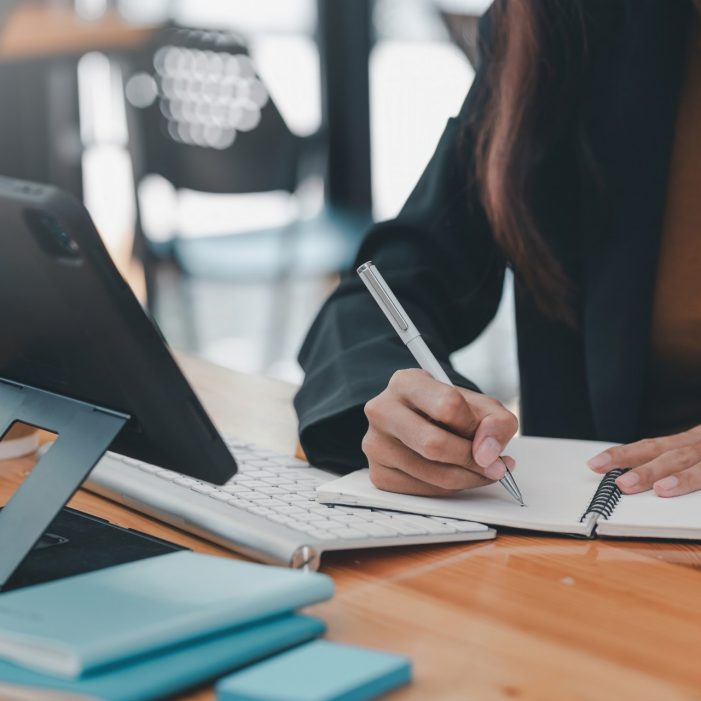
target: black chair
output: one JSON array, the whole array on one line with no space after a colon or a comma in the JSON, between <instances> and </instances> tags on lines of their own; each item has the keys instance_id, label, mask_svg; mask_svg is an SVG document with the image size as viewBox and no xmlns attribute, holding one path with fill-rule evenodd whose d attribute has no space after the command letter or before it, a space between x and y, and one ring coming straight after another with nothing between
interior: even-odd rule
<instances>
[{"instance_id":1,"label":"black chair","mask_svg":"<svg viewBox=\"0 0 701 701\"><path fill-rule=\"evenodd\" d=\"M76 70L78 56L63 56L5 60L0 62L0 93L3 97L3 105L0 111L0 175L10 177L54 184L82 198L82 175L78 109L78 90Z\"/></svg>"},{"instance_id":2,"label":"black chair","mask_svg":"<svg viewBox=\"0 0 701 701\"><path fill-rule=\"evenodd\" d=\"M320 137L300 137L291 132L256 72L242 37L230 32L196 30L170 26L158 31L148 49L132 57L125 79L136 182L153 173L162 176L177 189L219 194L286 193L293 198L309 174L323 174L324 156ZM162 245L143 239L151 257L170 258L182 275L183 302L192 317L191 300L187 292L188 282L194 278L213 280L269 279L278 289L273 315L279 319L288 297L288 282L296 273L327 275L346 267L353 259L360 237L369 224L367 217L326 208L310 219L293 219L288 225L220 235L209 235L205 226L197 237L185 237L176 229L169 244ZM196 347L195 324L190 320L191 346Z\"/></svg>"}]
</instances>

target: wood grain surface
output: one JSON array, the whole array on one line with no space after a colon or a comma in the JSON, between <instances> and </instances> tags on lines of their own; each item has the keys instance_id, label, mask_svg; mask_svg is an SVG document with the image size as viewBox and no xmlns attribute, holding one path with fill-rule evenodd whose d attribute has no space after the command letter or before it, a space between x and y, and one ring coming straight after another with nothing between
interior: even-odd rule
<instances>
[{"instance_id":1,"label":"wood grain surface","mask_svg":"<svg viewBox=\"0 0 701 701\"><path fill-rule=\"evenodd\" d=\"M0 34L0 60L26 58L65 54L77 55L94 50L114 50L141 46L149 40L153 33L153 27L128 23L115 12L109 12L98 20L81 19L70 6L65 4L32 3L24 1L13 4L17 6L5 17Z\"/></svg>"},{"instance_id":2,"label":"wood grain surface","mask_svg":"<svg viewBox=\"0 0 701 701\"><path fill-rule=\"evenodd\" d=\"M330 640L371 646L409 655L414 661L415 683L386 697L390 701L428 700L483 701L494 699L541 701L618 700L701 701L701 544L664 542L585 540L511 533L498 535L498 540L472 544L361 551L326 556L321 568L337 582L335 599L310 610L327 621ZM292 455L296 444L295 419L290 402L294 388L281 382L246 376L182 356L181 363L222 432ZM200 551L227 555L231 553L86 492L79 492L70 505L123 525L156 534ZM6 499L32 465L31 459L0 463L1 499ZM200 701L215 699L210 688L181 698Z\"/></svg>"}]
</instances>

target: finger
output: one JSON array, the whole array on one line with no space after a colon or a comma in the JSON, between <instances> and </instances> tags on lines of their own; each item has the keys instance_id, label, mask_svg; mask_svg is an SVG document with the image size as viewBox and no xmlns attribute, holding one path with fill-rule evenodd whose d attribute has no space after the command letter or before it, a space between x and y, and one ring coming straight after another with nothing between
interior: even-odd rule
<instances>
[{"instance_id":1,"label":"finger","mask_svg":"<svg viewBox=\"0 0 701 701\"><path fill-rule=\"evenodd\" d=\"M363 441L363 449L370 460L388 467L398 469L423 482L440 488L444 490L453 492L489 484L493 481L460 466L427 460L410 449L398 440L369 430ZM499 464L498 468L503 477L505 470L504 465Z\"/></svg>"},{"instance_id":2,"label":"finger","mask_svg":"<svg viewBox=\"0 0 701 701\"><path fill-rule=\"evenodd\" d=\"M635 467L649 462L664 452L695 443L699 441L699 433L692 430L668 436L644 439L637 442L611 448L600 453L588 461L589 467L596 472L604 473L616 468L627 467Z\"/></svg>"},{"instance_id":3,"label":"finger","mask_svg":"<svg viewBox=\"0 0 701 701\"><path fill-rule=\"evenodd\" d=\"M502 403L491 397L467 390L460 391L470 404L473 411L479 419L479 425L473 439L473 456L476 463L482 466L487 466L496 461L517 431L519 426L518 420L514 414L504 407Z\"/></svg>"},{"instance_id":4,"label":"finger","mask_svg":"<svg viewBox=\"0 0 701 701\"><path fill-rule=\"evenodd\" d=\"M385 408L375 414L372 410L370 414L371 426L383 434L395 437L407 447L430 461L457 465L485 474L485 469L475 463L472 457L472 442L451 432L430 421L422 415L399 403L393 401L390 412Z\"/></svg>"},{"instance_id":5,"label":"finger","mask_svg":"<svg viewBox=\"0 0 701 701\"><path fill-rule=\"evenodd\" d=\"M431 419L463 437L472 438L478 426L479 422L471 408L457 388L434 379L430 374L423 370L411 369L396 372L389 381L388 388L401 402L407 404Z\"/></svg>"},{"instance_id":6,"label":"finger","mask_svg":"<svg viewBox=\"0 0 701 701\"><path fill-rule=\"evenodd\" d=\"M701 444L696 444L673 449L663 453L649 462L627 472L616 479L616 483L624 493L629 494L645 491L652 488L653 484L664 477L681 471L692 466L701 461Z\"/></svg>"},{"instance_id":7,"label":"finger","mask_svg":"<svg viewBox=\"0 0 701 701\"><path fill-rule=\"evenodd\" d=\"M385 491L414 495L441 497L454 495L456 491L444 489L435 485L424 482L398 469L387 466L377 462L370 462L370 479L376 487ZM509 469L513 469L514 463L512 458L504 457L505 462L509 465Z\"/></svg>"},{"instance_id":8,"label":"finger","mask_svg":"<svg viewBox=\"0 0 701 701\"><path fill-rule=\"evenodd\" d=\"M369 465L369 472L372 483L379 489L385 491L413 495L441 497L442 496L448 496L454 493L423 482L397 469L388 467L372 461Z\"/></svg>"},{"instance_id":9,"label":"finger","mask_svg":"<svg viewBox=\"0 0 701 701\"><path fill-rule=\"evenodd\" d=\"M657 495L663 497L670 497L683 495L701 489L701 462L678 473L666 477L654 483L654 490Z\"/></svg>"}]
</instances>

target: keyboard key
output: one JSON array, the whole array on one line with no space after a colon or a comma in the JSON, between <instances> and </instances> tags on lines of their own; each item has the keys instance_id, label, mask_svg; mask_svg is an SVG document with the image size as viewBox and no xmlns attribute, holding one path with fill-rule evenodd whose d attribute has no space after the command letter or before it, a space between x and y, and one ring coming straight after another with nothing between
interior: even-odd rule
<instances>
[{"instance_id":1,"label":"keyboard key","mask_svg":"<svg viewBox=\"0 0 701 701\"><path fill-rule=\"evenodd\" d=\"M362 531L352 528L328 528L330 533L344 539L361 539L367 537Z\"/></svg>"},{"instance_id":2,"label":"keyboard key","mask_svg":"<svg viewBox=\"0 0 701 701\"><path fill-rule=\"evenodd\" d=\"M310 504L306 507L308 511L313 513L320 514L324 517L333 514L333 509L315 502Z\"/></svg>"},{"instance_id":3,"label":"keyboard key","mask_svg":"<svg viewBox=\"0 0 701 701\"><path fill-rule=\"evenodd\" d=\"M295 480L307 478L311 476L309 469L286 468L277 465L273 468L276 469L278 474L280 474Z\"/></svg>"},{"instance_id":4,"label":"keyboard key","mask_svg":"<svg viewBox=\"0 0 701 701\"><path fill-rule=\"evenodd\" d=\"M310 524L311 523L303 523L300 521L293 521L289 523L289 527L293 528L297 531L302 531L302 533L327 533L329 532L322 527Z\"/></svg>"},{"instance_id":5,"label":"keyboard key","mask_svg":"<svg viewBox=\"0 0 701 701\"><path fill-rule=\"evenodd\" d=\"M281 511L280 507L284 507L288 506L284 500L283 502L280 498L270 497L265 502L265 504L271 507L274 507L277 511Z\"/></svg>"},{"instance_id":6,"label":"keyboard key","mask_svg":"<svg viewBox=\"0 0 701 701\"><path fill-rule=\"evenodd\" d=\"M391 517L381 513L377 512L373 512L373 518L371 522L393 529L394 520Z\"/></svg>"},{"instance_id":7,"label":"keyboard key","mask_svg":"<svg viewBox=\"0 0 701 701\"><path fill-rule=\"evenodd\" d=\"M362 507L355 506L333 505L332 504L332 508L336 511L344 513L351 514L359 516L368 516L373 517L377 512L371 509Z\"/></svg>"},{"instance_id":8,"label":"keyboard key","mask_svg":"<svg viewBox=\"0 0 701 701\"><path fill-rule=\"evenodd\" d=\"M225 443L231 450L241 450L245 448L246 444L239 442L241 441L226 440Z\"/></svg>"},{"instance_id":9,"label":"keyboard key","mask_svg":"<svg viewBox=\"0 0 701 701\"><path fill-rule=\"evenodd\" d=\"M274 472L255 468L257 469L246 470L246 476L252 479L265 481L269 479L273 479L276 478L276 474Z\"/></svg>"},{"instance_id":10,"label":"keyboard key","mask_svg":"<svg viewBox=\"0 0 701 701\"><path fill-rule=\"evenodd\" d=\"M250 491L241 496L251 501L266 501L270 498L268 495L255 491Z\"/></svg>"},{"instance_id":11,"label":"keyboard key","mask_svg":"<svg viewBox=\"0 0 701 701\"><path fill-rule=\"evenodd\" d=\"M341 526L344 524L333 524L330 520L326 519L322 519L317 517L313 517L305 520L305 521L309 526L313 526L317 528L325 528L329 527L333 525Z\"/></svg>"},{"instance_id":12,"label":"keyboard key","mask_svg":"<svg viewBox=\"0 0 701 701\"><path fill-rule=\"evenodd\" d=\"M275 475L274 476L261 478L265 482L270 485L274 486L283 485L294 485L295 483L293 480Z\"/></svg>"},{"instance_id":13,"label":"keyboard key","mask_svg":"<svg viewBox=\"0 0 701 701\"><path fill-rule=\"evenodd\" d=\"M461 533L468 532L477 532L482 530L479 525L478 527L475 523L467 521L457 521L457 522L450 524L456 531Z\"/></svg>"},{"instance_id":14,"label":"keyboard key","mask_svg":"<svg viewBox=\"0 0 701 701\"><path fill-rule=\"evenodd\" d=\"M325 481L312 476L303 476L289 475L289 477L293 479L303 488L309 489L320 485Z\"/></svg>"},{"instance_id":15,"label":"keyboard key","mask_svg":"<svg viewBox=\"0 0 701 701\"><path fill-rule=\"evenodd\" d=\"M267 468L271 466L271 462L268 460L264 460L257 457L249 460L248 459L247 464L253 467L263 468Z\"/></svg>"},{"instance_id":16,"label":"keyboard key","mask_svg":"<svg viewBox=\"0 0 701 701\"><path fill-rule=\"evenodd\" d=\"M312 529L308 531L309 535L317 539L322 540L334 540L338 537L336 535L328 531L322 530Z\"/></svg>"},{"instance_id":17,"label":"keyboard key","mask_svg":"<svg viewBox=\"0 0 701 701\"><path fill-rule=\"evenodd\" d=\"M369 522L363 522L356 525L357 529L369 536L380 537L395 537L399 534L394 530L381 525Z\"/></svg>"},{"instance_id":18,"label":"keyboard key","mask_svg":"<svg viewBox=\"0 0 701 701\"><path fill-rule=\"evenodd\" d=\"M334 506L330 507L334 512L346 514L362 520L372 520L374 517L374 513L369 509L357 507Z\"/></svg>"},{"instance_id":19,"label":"keyboard key","mask_svg":"<svg viewBox=\"0 0 701 701\"><path fill-rule=\"evenodd\" d=\"M309 513L308 511L298 506L285 505L283 506L278 506L275 510L279 513L290 515L295 514Z\"/></svg>"},{"instance_id":20,"label":"keyboard key","mask_svg":"<svg viewBox=\"0 0 701 701\"><path fill-rule=\"evenodd\" d=\"M414 535L422 533L423 531L407 524L383 515L378 515L378 517L372 522L376 524L392 530L403 535Z\"/></svg>"},{"instance_id":21,"label":"keyboard key","mask_svg":"<svg viewBox=\"0 0 701 701\"><path fill-rule=\"evenodd\" d=\"M255 451L257 458L263 458L278 457L278 454L274 452L267 449L261 448L256 448Z\"/></svg>"},{"instance_id":22,"label":"keyboard key","mask_svg":"<svg viewBox=\"0 0 701 701\"><path fill-rule=\"evenodd\" d=\"M294 519L290 516L286 516L278 513L272 513L267 517L272 521L286 525L294 523Z\"/></svg>"},{"instance_id":23,"label":"keyboard key","mask_svg":"<svg viewBox=\"0 0 701 701\"><path fill-rule=\"evenodd\" d=\"M236 479L237 483L248 487L252 489L256 489L261 487L265 487L269 486L265 482L258 480L248 478L244 474L240 479Z\"/></svg>"},{"instance_id":24,"label":"keyboard key","mask_svg":"<svg viewBox=\"0 0 701 701\"><path fill-rule=\"evenodd\" d=\"M192 491L199 493L205 494L209 494L215 490L215 488L208 484L204 483L196 483L190 487Z\"/></svg>"},{"instance_id":25,"label":"keyboard key","mask_svg":"<svg viewBox=\"0 0 701 701\"><path fill-rule=\"evenodd\" d=\"M234 483L230 483L221 487L222 490L228 493L233 494L238 494L251 493L252 490L249 489L243 485Z\"/></svg>"},{"instance_id":26,"label":"keyboard key","mask_svg":"<svg viewBox=\"0 0 701 701\"><path fill-rule=\"evenodd\" d=\"M270 456L269 461L274 464L284 467L309 467L309 464L295 458L282 456Z\"/></svg>"},{"instance_id":27,"label":"keyboard key","mask_svg":"<svg viewBox=\"0 0 701 701\"><path fill-rule=\"evenodd\" d=\"M133 466L144 472L152 474L158 472L160 468L149 464L136 461L131 461L135 464Z\"/></svg>"},{"instance_id":28,"label":"keyboard key","mask_svg":"<svg viewBox=\"0 0 701 701\"><path fill-rule=\"evenodd\" d=\"M160 478L171 481L181 476L180 474L166 469L157 469L154 474Z\"/></svg>"},{"instance_id":29,"label":"keyboard key","mask_svg":"<svg viewBox=\"0 0 701 701\"><path fill-rule=\"evenodd\" d=\"M347 524L341 521L338 521L333 519L329 519L329 523L324 526L324 527L329 529L334 528L336 528L343 529L347 527Z\"/></svg>"},{"instance_id":30,"label":"keyboard key","mask_svg":"<svg viewBox=\"0 0 701 701\"><path fill-rule=\"evenodd\" d=\"M357 516L352 514L339 513L335 513L334 514L335 510L331 510L333 511L329 514L329 518L333 518L334 522L349 523L360 523L364 521L361 519Z\"/></svg>"},{"instance_id":31,"label":"keyboard key","mask_svg":"<svg viewBox=\"0 0 701 701\"><path fill-rule=\"evenodd\" d=\"M256 491L263 494L270 495L285 494L288 490L279 487L275 487L268 485L264 485L266 486L259 487Z\"/></svg>"},{"instance_id":32,"label":"keyboard key","mask_svg":"<svg viewBox=\"0 0 701 701\"><path fill-rule=\"evenodd\" d=\"M289 494L282 495L282 499L288 503L294 503L296 504L302 502L306 502L310 501L306 498L294 492L287 493Z\"/></svg>"},{"instance_id":33,"label":"keyboard key","mask_svg":"<svg viewBox=\"0 0 701 701\"><path fill-rule=\"evenodd\" d=\"M335 514L332 509L323 514L318 512L313 512L319 518L323 517L336 522L342 523L346 523L347 515L341 514ZM310 509L311 512L311 506Z\"/></svg>"},{"instance_id":34,"label":"keyboard key","mask_svg":"<svg viewBox=\"0 0 701 701\"><path fill-rule=\"evenodd\" d=\"M245 509L248 511L255 514L264 516L268 516L275 515L275 512L271 509L266 508L258 506L252 506Z\"/></svg>"},{"instance_id":35,"label":"keyboard key","mask_svg":"<svg viewBox=\"0 0 701 701\"><path fill-rule=\"evenodd\" d=\"M258 502L252 502L246 499L238 497L230 497L227 501L227 503L233 506L246 509L254 505Z\"/></svg>"}]
</instances>

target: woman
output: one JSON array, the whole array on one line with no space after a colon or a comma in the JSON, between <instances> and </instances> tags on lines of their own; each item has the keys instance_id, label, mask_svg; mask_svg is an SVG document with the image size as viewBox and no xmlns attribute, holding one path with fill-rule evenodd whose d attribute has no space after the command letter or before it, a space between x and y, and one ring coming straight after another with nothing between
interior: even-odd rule
<instances>
[{"instance_id":1,"label":"woman","mask_svg":"<svg viewBox=\"0 0 701 701\"><path fill-rule=\"evenodd\" d=\"M689 0L497 0L482 25L483 61L460 115L449 122L430 164L397 219L375 226L364 242L357 261L374 260L459 389L440 384L421 370L399 370L416 365L355 275L348 275L317 317L299 357L307 377L296 399L302 444L313 464L342 471L368 463L374 483L384 490L439 495L486 484L503 476L504 466L498 457L517 429L517 419L496 400L486 396L449 366L448 355L476 338L492 318L499 304L506 265L514 269L523 433L626 443L592 458L590 468L602 473L621 465L635 467L616 481L625 494L654 489L659 496L671 497L701 488L701 236L701 11Z\"/></svg>"}]
</instances>

